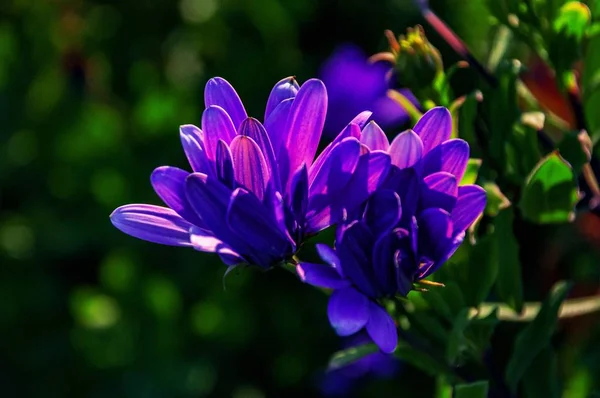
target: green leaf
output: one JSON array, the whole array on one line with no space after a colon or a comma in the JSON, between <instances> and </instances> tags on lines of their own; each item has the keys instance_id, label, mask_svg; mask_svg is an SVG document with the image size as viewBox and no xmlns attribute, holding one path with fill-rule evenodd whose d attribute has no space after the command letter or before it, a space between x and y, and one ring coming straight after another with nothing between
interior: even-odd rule
<instances>
[{"instance_id":1,"label":"green leaf","mask_svg":"<svg viewBox=\"0 0 600 398\"><path fill-rule=\"evenodd\" d=\"M372 343L362 345L348 348L334 353L329 362L328 368L329 370L338 369L348 365L370 354L374 353L378 351L378 346Z\"/></svg>"},{"instance_id":2,"label":"green leaf","mask_svg":"<svg viewBox=\"0 0 600 398\"><path fill-rule=\"evenodd\" d=\"M523 379L524 395L525 398L560 398L558 382L559 378L556 355L551 347L545 347L534 359L531 366L527 371Z\"/></svg>"},{"instance_id":3,"label":"green leaf","mask_svg":"<svg viewBox=\"0 0 600 398\"><path fill-rule=\"evenodd\" d=\"M451 331L446 348L446 359L451 365L459 365L461 356L467 349L467 342L464 333L469 323L469 308L464 308L454 319L452 331Z\"/></svg>"},{"instance_id":4,"label":"green leaf","mask_svg":"<svg viewBox=\"0 0 600 398\"><path fill-rule=\"evenodd\" d=\"M509 207L511 203L509 199L503 194L497 184L493 182L485 181L482 185L486 192L486 203L485 214L493 217L497 216L500 211Z\"/></svg>"},{"instance_id":5,"label":"green leaf","mask_svg":"<svg viewBox=\"0 0 600 398\"><path fill-rule=\"evenodd\" d=\"M477 352L474 353L480 359L484 352L490 344L491 337L495 329L499 322L497 315L497 310L491 311L491 313L484 317L478 318L472 318L465 332L465 335L469 341L473 344Z\"/></svg>"},{"instance_id":6,"label":"green leaf","mask_svg":"<svg viewBox=\"0 0 600 398\"><path fill-rule=\"evenodd\" d=\"M453 398L487 398L488 391L489 385L488 381L480 381L467 384L459 384L455 386Z\"/></svg>"},{"instance_id":7,"label":"green leaf","mask_svg":"<svg viewBox=\"0 0 600 398\"><path fill-rule=\"evenodd\" d=\"M588 7L584 4L578 1L569 1L561 7L557 16L553 23L553 28L556 33L563 33L568 37L573 37L580 41L584 36L587 28L591 21L591 13Z\"/></svg>"},{"instance_id":8,"label":"green leaf","mask_svg":"<svg viewBox=\"0 0 600 398\"><path fill-rule=\"evenodd\" d=\"M431 376L436 376L445 375L450 380L456 379L451 369L444 363L440 360L432 357L421 350L414 348L404 340L400 339L397 347L393 355Z\"/></svg>"},{"instance_id":9,"label":"green leaf","mask_svg":"<svg viewBox=\"0 0 600 398\"><path fill-rule=\"evenodd\" d=\"M468 161L466 170L460 183L460 185L465 185L474 184L477 180L479 169L482 163L482 159L470 158Z\"/></svg>"},{"instance_id":10,"label":"green leaf","mask_svg":"<svg viewBox=\"0 0 600 398\"><path fill-rule=\"evenodd\" d=\"M499 298L506 303L517 312L521 312L523 305L523 297L521 275L521 269L518 252L519 248L513 232L513 211L511 207L500 212L494 221L495 230L494 235L495 242L497 246L498 271L495 289Z\"/></svg>"},{"instance_id":11,"label":"green leaf","mask_svg":"<svg viewBox=\"0 0 600 398\"><path fill-rule=\"evenodd\" d=\"M519 382L531 366L534 360L540 353L548 345L556 327L558 316L558 311L572 284L563 281L555 283L548 298L544 301L538 314L534 320L530 323L518 334L513 348L513 352L506 369L506 380L508 385L512 391L516 391Z\"/></svg>"},{"instance_id":12,"label":"green leaf","mask_svg":"<svg viewBox=\"0 0 600 398\"><path fill-rule=\"evenodd\" d=\"M478 240L477 244L473 246L466 271L467 275L467 281L464 291L468 305L476 307L487 298L496 280L499 267L497 253L497 240L491 235L487 235Z\"/></svg>"},{"instance_id":13,"label":"green leaf","mask_svg":"<svg viewBox=\"0 0 600 398\"><path fill-rule=\"evenodd\" d=\"M561 155L570 165L575 175L579 175L584 164L585 164L589 161L588 156L585 152L579 139L579 134L586 134L585 132L581 133L576 131L574 132L565 132L558 146L559 151Z\"/></svg>"},{"instance_id":14,"label":"green leaf","mask_svg":"<svg viewBox=\"0 0 600 398\"><path fill-rule=\"evenodd\" d=\"M541 224L567 222L574 218L574 209L579 197L573 170L557 152L553 152L542 159L534 169L528 178L523 189L522 195L519 205L525 218L533 222Z\"/></svg>"}]
</instances>

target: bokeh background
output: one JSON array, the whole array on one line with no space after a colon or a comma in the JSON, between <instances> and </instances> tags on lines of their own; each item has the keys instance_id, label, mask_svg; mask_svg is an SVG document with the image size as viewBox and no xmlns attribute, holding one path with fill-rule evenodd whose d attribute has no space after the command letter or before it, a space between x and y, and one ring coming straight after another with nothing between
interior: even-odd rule
<instances>
[{"instance_id":1,"label":"bokeh background","mask_svg":"<svg viewBox=\"0 0 600 398\"><path fill-rule=\"evenodd\" d=\"M140 242L114 229L107 218L114 208L125 203L159 203L148 181L151 170L160 165L186 166L178 135L179 124L200 124L204 83L212 76L221 76L233 83L250 114L261 117L270 87L281 78L295 74L300 82L319 75L320 66L342 43L354 43L370 54L387 49L383 29L402 32L408 26L423 22L409 0L148 0L1 0L0 13L0 393L7 397L221 397L248 398L321 396L327 359L341 344L326 320L326 295L297 282L292 274L279 270L264 272L245 270L222 279L225 268L214 255ZM432 1L432 8L458 32L478 55L489 51L488 16L480 0ZM348 396L433 397L435 381L405 364L391 379L367 379L353 386ZM429 37L451 63L457 56L425 25ZM467 71L456 80L458 94L473 88Z\"/></svg>"}]
</instances>

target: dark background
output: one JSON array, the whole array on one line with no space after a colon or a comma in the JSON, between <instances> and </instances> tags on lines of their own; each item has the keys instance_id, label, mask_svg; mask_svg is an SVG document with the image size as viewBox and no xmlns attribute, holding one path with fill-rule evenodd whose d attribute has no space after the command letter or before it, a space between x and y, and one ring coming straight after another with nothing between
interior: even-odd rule
<instances>
[{"instance_id":1,"label":"dark background","mask_svg":"<svg viewBox=\"0 0 600 398\"><path fill-rule=\"evenodd\" d=\"M137 240L114 229L107 218L115 207L128 203L159 203L149 183L150 172L160 164L187 167L178 136L179 124L199 124L203 105L203 86L210 77L221 76L233 83L250 114L262 118L267 96L274 82L293 74L302 82L319 74L319 67L340 43L353 42L370 54L387 49L382 30L389 28L400 34L406 27L423 22L409 0L362 1L274 0L123 0L117 1L67 0L1 0L0 11L0 392L6 397L228 397L243 398L315 396L329 357L340 345L326 318L326 296L281 270L265 272L246 270L221 280L225 269L216 256L179 248L164 247ZM469 44L477 55L486 54L489 49L486 14L480 0L432 1L432 6ZM397 377L383 381L370 380L353 390L358 396L433 397L435 381L405 365ZM473 72L459 72L455 89L459 95L471 89ZM457 59L426 25L427 33L449 62Z\"/></svg>"}]
</instances>

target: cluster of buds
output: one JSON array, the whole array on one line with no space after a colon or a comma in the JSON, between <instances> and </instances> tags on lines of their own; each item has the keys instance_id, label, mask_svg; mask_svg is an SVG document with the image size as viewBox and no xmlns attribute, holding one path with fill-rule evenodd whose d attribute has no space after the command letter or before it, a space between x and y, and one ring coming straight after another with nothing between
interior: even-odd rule
<instances>
[{"instance_id":1,"label":"cluster of buds","mask_svg":"<svg viewBox=\"0 0 600 398\"><path fill-rule=\"evenodd\" d=\"M396 37L392 31L386 29L385 34L389 43L389 51L375 54L370 58L370 62L385 61L392 63L397 74L398 83L402 86L410 89L414 92L417 92L424 87L429 87L439 74L443 74L443 65L440 53L429 41L426 36L422 26L418 25L416 27L407 29L406 35L401 35Z\"/></svg>"}]
</instances>

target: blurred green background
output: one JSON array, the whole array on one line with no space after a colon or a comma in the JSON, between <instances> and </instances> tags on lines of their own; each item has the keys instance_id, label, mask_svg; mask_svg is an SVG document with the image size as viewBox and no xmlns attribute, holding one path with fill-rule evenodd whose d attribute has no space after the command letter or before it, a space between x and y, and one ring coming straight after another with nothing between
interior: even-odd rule
<instances>
[{"instance_id":1,"label":"blurred green background","mask_svg":"<svg viewBox=\"0 0 600 398\"><path fill-rule=\"evenodd\" d=\"M408 26L423 22L409 0L362 1L302 0L111 0L1 0L0 5L0 311L0 392L6 397L227 397L242 398L319 396L318 383L329 357L340 345L326 319L326 295L297 282L294 276L279 270L264 273L252 270L231 274L223 284L224 267L215 255L141 242L114 229L107 218L114 208L125 203L160 203L149 183L150 172L159 165L187 167L178 136L179 124L200 124L204 83L213 75L227 78L239 92L250 115L261 116L271 86L284 76L295 75L300 82L318 75L320 65L341 43L354 42L371 54L385 49L384 28L400 33ZM487 21L480 1L432 1L432 6L480 55L488 51ZM394 380L368 381L352 391L358 396L433 396L434 381L406 366ZM452 60L457 59L434 33L431 40Z\"/></svg>"}]
</instances>

